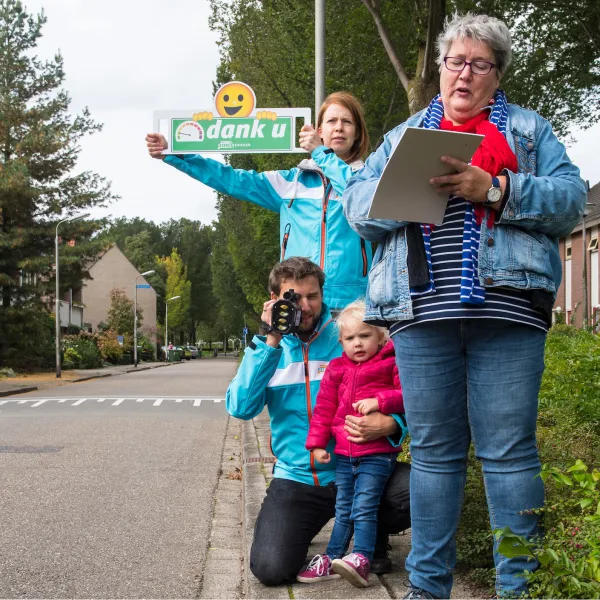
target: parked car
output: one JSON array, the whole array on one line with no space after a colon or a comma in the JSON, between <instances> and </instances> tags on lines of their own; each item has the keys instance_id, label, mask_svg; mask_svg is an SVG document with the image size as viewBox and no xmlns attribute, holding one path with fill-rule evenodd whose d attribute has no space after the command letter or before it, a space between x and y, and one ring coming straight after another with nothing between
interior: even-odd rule
<instances>
[{"instance_id":1,"label":"parked car","mask_svg":"<svg viewBox=\"0 0 600 600\"><path fill-rule=\"evenodd\" d=\"M182 351L182 359L189 360L192 358L192 354L190 349L186 346L177 346L176 348Z\"/></svg>"},{"instance_id":2,"label":"parked car","mask_svg":"<svg viewBox=\"0 0 600 600\"><path fill-rule=\"evenodd\" d=\"M199 352L197 347L192 345L189 345L187 348L190 350L192 359L196 359L198 356L198 354Z\"/></svg>"}]
</instances>

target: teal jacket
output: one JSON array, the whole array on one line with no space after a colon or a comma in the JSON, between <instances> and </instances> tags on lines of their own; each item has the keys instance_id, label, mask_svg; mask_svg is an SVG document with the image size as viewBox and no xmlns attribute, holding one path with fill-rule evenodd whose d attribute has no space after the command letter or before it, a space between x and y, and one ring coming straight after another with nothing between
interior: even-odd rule
<instances>
[{"instance_id":1,"label":"teal jacket","mask_svg":"<svg viewBox=\"0 0 600 600\"><path fill-rule=\"evenodd\" d=\"M165 162L223 194L251 202L278 213L280 217L280 259L304 255L320 266L325 272L324 300L331 309L338 310L365 294L372 253L370 243L362 239L349 225L343 213L341 198L348 181L363 165L362 160L348 165L327 148L322 146L313 151L312 158L304 160L295 168L287 170L259 172L235 169L228 165L197 155L167 155Z\"/></svg>"},{"instance_id":2,"label":"teal jacket","mask_svg":"<svg viewBox=\"0 0 600 600\"><path fill-rule=\"evenodd\" d=\"M244 357L236 375L227 390L226 399L227 410L234 417L246 420L256 417L267 406L271 423L271 449L277 460L274 470L274 476L312 485L327 485L335 480L335 461L325 464L316 463L311 453L305 447L310 422L321 380L330 361L342 355L338 331L328 308L324 305L319 325L308 343L304 343L294 335L285 335L277 348L270 347L263 336L255 336L245 351ZM332 455L334 444L332 440L327 449Z\"/></svg>"}]
</instances>

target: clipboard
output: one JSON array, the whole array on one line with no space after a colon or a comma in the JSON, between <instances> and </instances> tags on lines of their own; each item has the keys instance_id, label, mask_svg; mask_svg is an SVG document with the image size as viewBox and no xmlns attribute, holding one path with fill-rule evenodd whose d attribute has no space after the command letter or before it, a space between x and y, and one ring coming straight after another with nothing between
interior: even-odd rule
<instances>
[{"instance_id":1,"label":"clipboard","mask_svg":"<svg viewBox=\"0 0 600 600\"><path fill-rule=\"evenodd\" d=\"M432 177L455 173L454 168L439 159L443 156L449 156L469 163L484 137L483 135L412 127L407 127L389 158L376 187L369 212L368 218L438 224L442 223L449 196L446 192L438 194L429 182Z\"/></svg>"}]
</instances>

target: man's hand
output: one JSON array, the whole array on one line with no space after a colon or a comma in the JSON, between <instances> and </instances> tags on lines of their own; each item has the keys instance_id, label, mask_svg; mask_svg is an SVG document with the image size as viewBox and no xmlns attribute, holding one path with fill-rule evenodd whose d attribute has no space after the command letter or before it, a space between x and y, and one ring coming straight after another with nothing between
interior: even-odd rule
<instances>
[{"instance_id":1,"label":"man's hand","mask_svg":"<svg viewBox=\"0 0 600 600\"><path fill-rule=\"evenodd\" d=\"M301 129L299 135L299 145L305 150L310 153L318 147L323 145L322 139L317 133L313 126L314 125L304 125Z\"/></svg>"},{"instance_id":2,"label":"man's hand","mask_svg":"<svg viewBox=\"0 0 600 600\"><path fill-rule=\"evenodd\" d=\"M263 311L261 315L261 319L264 323L271 324L272 322L272 308L277 299L271 299L264 303L263 307ZM266 337L266 344L274 348L277 348L282 339L282 335L275 332L269 332Z\"/></svg>"},{"instance_id":3,"label":"man's hand","mask_svg":"<svg viewBox=\"0 0 600 600\"><path fill-rule=\"evenodd\" d=\"M320 448L315 448L311 451L316 461L321 464L326 464L330 462L331 458L330 454L324 449Z\"/></svg>"},{"instance_id":4,"label":"man's hand","mask_svg":"<svg viewBox=\"0 0 600 600\"><path fill-rule=\"evenodd\" d=\"M146 135L145 141L146 141L148 150L151 157L157 159L164 159L163 150L168 149L168 144L166 138L162 134L158 133L151 133Z\"/></svg>"},{"instance_id":5,"label":"man's hand","mask_svg":"<svg viewBox=\"0 0 600 600\"><path fill-rule=\"evenodd\" d=\"M352 404L353 409L360 413L364 415L375 412L375 411L379 411L379 406L377 398L369 398L367 399L360 400Z\"/></svg>"},{"instance_id":6,"label":"man's hand","mask_svg":"<svg viewBox=\"0 0 600 600\"><path fill-rule=\"evenodd\" d=\"M363 443L387 436L392 435L397 432L398 425L393 417L377 412L361 417L346 416L344 429L349 434L348 441L355 443Z\"/></svg>"}]
</instances>

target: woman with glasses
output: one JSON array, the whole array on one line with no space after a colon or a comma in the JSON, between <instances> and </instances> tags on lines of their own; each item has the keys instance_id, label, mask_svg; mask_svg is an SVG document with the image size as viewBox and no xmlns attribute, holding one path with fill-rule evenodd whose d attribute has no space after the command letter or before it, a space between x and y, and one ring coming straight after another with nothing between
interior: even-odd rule
<instances>
[{"instance_id":1,"label":"woman with glasses","mask_svg":"<svg viewBox=\"0 0 600 600\"><path fill-rule=\"evenodd\" d=\"M387 134L384 143L368 160L364 169L349 182L342 201L350 225L363 237L379 244L368 279L366 322L388 325L395 347L411 441L411 492L412 548L406 562L412 588L406 598L450 598L456 555L455 536L460 516L470 443L482 465L492 529L507 528L530 539L540 535L539 511L545 499L536 444L537 399L544 365L544 347L553 305L562 276L557 239L570 233L581 218L585 202L585 185L547 121L534 112L509 103L499 84L511 60L511 40L507 25L493 17L469 14L451 19L438 39L441 93L424 110ZM407 126L482 134L484 139L469 165L452 157L441 157L456 173L432 178L430 184L449 198L442 225L437 226L368 218L369 207L384 166ZM496 589L499 596L518 596L528 591L524 573L537 565L522 558L506 558L498 553L495 540Z\"/></svg>"}]
</instances>

